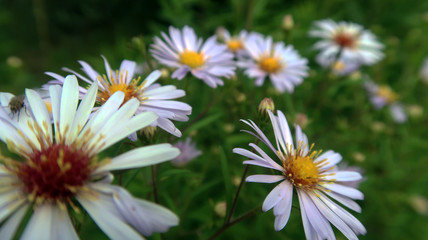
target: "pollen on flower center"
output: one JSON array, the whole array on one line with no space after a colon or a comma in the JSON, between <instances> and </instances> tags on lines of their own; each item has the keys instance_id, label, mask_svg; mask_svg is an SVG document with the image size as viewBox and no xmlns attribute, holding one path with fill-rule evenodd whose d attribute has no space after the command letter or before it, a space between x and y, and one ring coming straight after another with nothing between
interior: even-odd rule
<instances>
[{"instance_id":1,"label":"pollen on flower center","mask_svg":"<svg viewBox=\"0 0 428 240\"><path fill-rule=\"evenodd\" d=\"M204 55L201 51L201 53L198 53L194 51L188 50L186 50L180 54L179 59L181 63L186 65L193 69L193 68L197 68L203 65L204 63Z\"/></svg>"},{"instance_id":2,"label":"pollen on flower center","mask_svg":"<svg viewBox=\"0 0 428 240\"><path fill-rule=\"evenodd\" d=\"M235 52L244 48L243 47L242 41L241 41L237 39L232 39L228 41L227 42L227 46L231 51Z\"/></svg>"},{"instance_id":3,"label":"pollen on flower center","mask_svg":"<svg viewBox=\"0 0 428 240\"><path fill-rule=\"evenodd\" d=\"M389 103L396 101L398 98L398 94L397 94L393 91L387 86L380 86L376 94L380 97L387 101Z\"/></svg>"},{"instance_id":4,"label":"pollen on flower center","mask_svg":"<svg viewBox=\"0 0 428 240\"><path fill-rule=\"evenodd\" d=\"M144 89L144 82L138 86L138 82L139 82L141 78L135 79L128 83L126 83L126 75L123 75L123 73L117 73L116 76L112 76L110 81L105 75L103 79L101 76L98 76L99 82L104 83L104 90L100 90L98 93L97 100L101 105L106 102L109 98L111 96L118 91L122 91L125 95L123 103L124 103L133 98L137 98L140 102L144 100L141 96Z\"/></svg>"},{"instance_id":5,"label":"pollen on flower center","mask_svg":"<svg viewBox=\"0 0 428 240\"><path fill-rule=\"evenodd\" d=\"M317 158L321 151L313 151L309 154L305 156L302 155L303 149L302 144L299 144L299 148L296 150L294 154L288 154L281 158L284 168L285 169L284 174L291 182L294 186L307 189L314 189L319 181L322 174L320 168L326 161L313 162Z\"/></svg>"},{"instance_id":6,"label":"pollen on flower center","mask_svg":"<svg viewBox=\"0 0 428 240\"><path fill-rule=\"evenodd\" d=\"M355 47L355 38L351 35L343 33L340 33L335 36L334 36L333 40L339 45L342 47L352 48Z\"/></svg>"},{"instance_id":7,"label":"pollen on flower center","mask_svg":"<svg viewBox=\"0 0 428 240\"><path fill-rule=\"evenodd\" d=\"M78 189L82 187L87 180L89 180L92 168L91 163L91 159L84 151L62 144L54 144L43 150L34 152L26 162L19 165L16 171L17 175L24 184L24 189L29 195L30 200L38 202L49 201L63 201L68 199L73 196Z\"/></svg>"},{"instance_id":8,"label":"pollen on flower center","mask_svg":"<svg viewBox=\"0 0 428 240\"><path fill-rule=\"evenodd\" d=\"M275 73L279 71L282 67L280 62L277 58L271 57L264 57L259 61L259 65L262 70L269 73Z\"/></svg>"}]
</instances>

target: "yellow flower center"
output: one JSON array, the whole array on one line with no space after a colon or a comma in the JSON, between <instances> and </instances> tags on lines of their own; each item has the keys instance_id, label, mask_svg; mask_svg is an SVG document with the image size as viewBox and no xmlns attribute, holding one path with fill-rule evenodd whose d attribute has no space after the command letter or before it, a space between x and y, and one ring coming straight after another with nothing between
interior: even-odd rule
<instances>
[{"instance_id":1,"label":"yellow flower center","mask_svg":"<svg viewBox=\"0 0 428 240\"><path fill-rule=\"evenodd\" d=\"M241 40L237 39L232 39L227 42L227 47L228 47L230 51L236 52L242 49L243 49L243 45Z\"/></svg>"},{"instance_id":2,"label":"yellow flower center","mask_svg":"<svg viewBox=\"0 0 428 240\"><path fill-rule=\"evenodd\" d=\"M123 103L124 103L133 98L137 98L141 102L147 98L142 97L142 93L144 92L144 88L145 82L139 84L141 77L134 79L127 84L126 81L127 75L120 72L116 71L116 75L111 74L111 80L108 80L106 76L98 76L98 81L100 81L104 87L104 90L99 89L97 97L97 102L101 105L105 103L113 94L121 90L125 95Z\"/></svg>"},{"instance_id":3,"label":"yellow flower center","mask_svg":"<svg viewBox=\"0 0 428 240\"><path fill-rule=\"evenodd\" d=\"M377 92L377 96L378 96L384 99L389 103L393 102L397 100L399 96L394 92L393 92L391 88L387 86L380 86Z\"/></svg>"},{"instance_id":4,"label":"yellow flower center","mask_svg":"<svg viewBox=\"0 0 428 240\"><path fill-rule=\"evenodd\" d=\"M259 61L259 65L262 70L268 73L275 73L279 71L282 67L280 62L277 58L271 57L264 57Z\"/></svg>"},{"instance_id":5,"label":"yellow flower center","mask_svg":"<svg viewBox=\"0 0 428 240\"><path fill-rule=\"evenodd\" d=\"M340 71L344 70L346 66L344 62L342 61L337 61L333 63L332 68L332 69L336 71Z\"/></svg>"},{"instance_id":6,"label":"yellow flower center","mask_svg":"<svg viewBox=\"0 0 428 240\"><path fill-rule=\"evenodd\" d=\"M283 166L285 170L283 174L287 177L292 184L296 187L302 188L310 190L315 188L320 180L321 176L323 176L323 172L329 170L329 169L321 171L320 168L326 164L326 160L322 160L315 163L314 161L319 155L322 151L311 151L313 146L311 146L310 153L303 157L303 152L304 146L300 141L299 143L298 149L293 152L295 153L290 153L284 156L281 152L279 152Z\"/></svg>"},{"instance_id":7,"label":"yellow flower center","mask_svg":"<svg viewBox=\"0 0 428 240\"><path fill-rule=\"evenodd\" d=\"M193 69L202 66L204 63L204 55L201 51L201 53L198 53L194 51L188 50L186 49L185 51L181 53L179 58L181 63L186 65Z\"/></svg>"}]
</instances>

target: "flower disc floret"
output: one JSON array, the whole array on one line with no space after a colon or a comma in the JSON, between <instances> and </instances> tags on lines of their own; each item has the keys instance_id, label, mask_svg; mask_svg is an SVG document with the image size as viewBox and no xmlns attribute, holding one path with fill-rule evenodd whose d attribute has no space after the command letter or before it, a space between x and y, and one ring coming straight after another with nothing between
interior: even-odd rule
<instances>
[{"instance_id":1,"label":"flower disc floret","mask_svg":"<svg viewBox=\"0 0 428 240\"><path fill-rule=\"evenodd\" d=\"M92 168L91 163L91 159L85 152L63 144L54 144L45 149L33 152L28 161L20 165L17 170L17 175L22 181L24 185L24 190L29 194L30 198L44 200L65 200L73 196L76 191L83 186L90 177Z\"/></svg>"},{"instance_id":2,"label":"flower disc floret","mask_svg":"<svg viewBox=\"0 0 428 240\"><path fill-rule=\"evenodd\" d=\"M198 53L198 52L193 51L189 50L184 50L180 55L180 61L181 63L186 65L193 69L200 67L204 65L204 56L203 52Z\"/></svg>"}]
</instances>

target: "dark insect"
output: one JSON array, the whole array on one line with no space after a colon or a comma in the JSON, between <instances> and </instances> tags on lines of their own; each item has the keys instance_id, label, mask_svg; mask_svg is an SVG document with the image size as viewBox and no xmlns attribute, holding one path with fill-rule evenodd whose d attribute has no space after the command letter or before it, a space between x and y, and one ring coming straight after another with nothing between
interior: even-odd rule
<instances>
[{"instance_id":1,"label":"dark insect","mask_svg":"<svg viewBox=\"0 0 428 240\"><path fill-rule=\"evenodd\" d=\"M20 96L15 96L11 98L8 105L11 113L12 114L12 118L17 114L19 120L19 115L22 108L25 108L25 102L24 104L25 96L26 95L18 95Z\"/></svg>"}]
</instances>

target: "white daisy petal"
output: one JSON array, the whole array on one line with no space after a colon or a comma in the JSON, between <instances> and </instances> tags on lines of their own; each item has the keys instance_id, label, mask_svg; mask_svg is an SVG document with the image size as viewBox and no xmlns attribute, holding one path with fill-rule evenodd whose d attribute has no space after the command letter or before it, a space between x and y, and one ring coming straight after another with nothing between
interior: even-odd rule
<instances>
[{"instance_id":1,"label":"white daisy petal","mask_svg":"<svg viewBox=\"0 0 428 240\"><path fill-rule=\"evenodd\" d=\"M158 144L153 146L142 147L129 151L116 157L112 159L110 163L102 166L95 171L95 173L99 173L104 171L108 171L124 169L135 168L157 164L171 159L178 156L180 152L178 149L173 147L169 144Z\"/></svg>"},{"instance_id":2,"label":"white daisy petal","mask_svg":"<svg viewBox=\"0 0 428 240\"><path fill-rule=\"evenodd\" d=\"M112 208L111 205L112 199L108 199L99 195L97 199L93 199L87 198L83 196L77 196L77 199L96 223L110 238L114 240L131 239L145 239L140 235L123 220L122 217L119 217L119 212L115 211L115 213L111 213Z\"/></svg>"},{"instance_id":3,"label":"white daisy petal","mask_svg":"<svg viewBox=\"0 0 428 240\"><path fill-rule=\"evenodd\" d=\"M70 133L78 103L78 86L77 79L74 75L70 75L65 78L64 82L64 86L62 90L62 94L61 99L66 99L66 101L61 101L60 106L60 118L59 123L60 129L60 134L65 138L67 143L71 140L66 136Z\"/></svg>"},{"instance_id":4,"label":"white daisy petal","mask_svg":"<svg viewBox=\"0 0 428 240\"><path fill-rule=\"evenodd\" d=\"M0 229L0 238L5 240L12 239L16 232L29 207L28 203L27 205L26 205L22 207L14 213L13 214L7 221L3 223Z\"/></svg>"},{"instance_id":5,"label":"white daisy petal","mask_svg":"<svg viewBox=\"0 0 428 240\"><path fill-rule=\"evenodd\" d=\"M268 183L274 183L279 181L284 180L285 177L281 175L251 175L246 178L246 182L251 182Z\"/></svg>"},{"instance_id":6,"label":"white daisy petal","mask_svg":"<svg viewBox=\"0 0 428 240\"><path fill-rule=\"evenodd\" d=\"M263 203L262 210L266 212L267 211L274 207L284 196L284 195L288 193L287 190L288 189L289 189L290 184L286 181L284 181L279 184L270 192L266 198Z\"/></svg>"}]
</instances>

